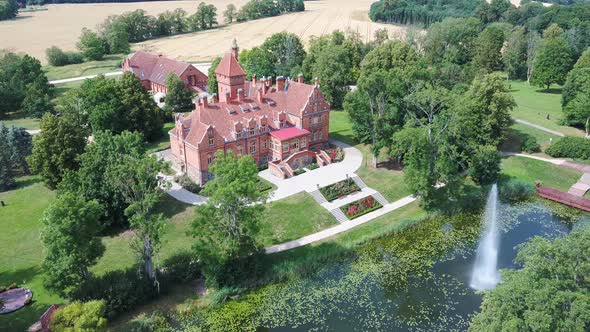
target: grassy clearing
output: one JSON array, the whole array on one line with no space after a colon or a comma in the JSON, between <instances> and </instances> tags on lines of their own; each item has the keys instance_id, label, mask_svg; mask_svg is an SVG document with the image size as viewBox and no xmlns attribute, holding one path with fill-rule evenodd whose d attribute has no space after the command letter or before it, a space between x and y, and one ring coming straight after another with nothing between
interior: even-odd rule
<instances>
[{"instance_id":1,"label":"grassy clearing","mask_svg":"<svg viewBox=\"0 0 590 332\"><path fill-rule=\"evenodd\" d=\"M174 123L170 122L166 123L165 123L162 131L162 135L157 141L148 143L147 146L148 152L152 152L150 153L161 151L170 148L170 138L168 132L175 127Z\"/></svg>"},{"instance_id":2,"label":"grassy clearing","mask_svg":"<svg viewBox=\"0 0 590 332\"><path fill-rule=\"evenodd\" d=\"M0 207L0 225L2 229L0 233L0 285L7 285L14 282L33 291L33 304L21 309L14 313L7 315L0 315L0 331L24 331L39 318L42 313L52 304L63 302L59 297L50 294L44 289L40 264L42 259L42 248L39 238L40 217L43 211L54 198L54 193L45 187L39 177L25 177L17 179L17 189L0 193L0 200L5 201L6 207Z\"/></svg>"},{"instance_id":3,"label":"grassy clearing","mask_svg":"<svg viewBox=\"0 0 590 332\"><path fill-rule=\"evenodd\" d=\"M6 116L0 119L0 121L4 123L8 127L12 126L21 127L30 130L34 130L39 129L40 125L40 119L27 117L21 112L13 112L15 113L10 113Z\"/></svg>"},{"instance_id":4,"label":"grassy clearing","mask_svg":"<svg viewBox=\"0 0 590 332\"><path fill-rule=\"evenodd\" d=\"M506 142L499 148L503 151L510 152L521 152L522 136L527 135L534 137L541 148L541 151L543 151L553 142L559 139L560 137L532 127L517 123L514 123L510 128Z\"/></svg>"},{"instance_id":5,"label":"grassy clearing","mask_svg":"<svg viewBox=\"0 0 590 332\"><path fill-rule=\"evenodd\" d=\"M540 181L543 185L555 188L564 191L568 191L571 186L576 183L581 176L582 172L577 171L551 164L547 162L532 159L523 157L513 156L512 157L504 158L502 164L502 176L514 177L531 182Z\"/></svg>"},{"instance_id":6,"label":"grassy clearing","mask_svg":"<svg viewBox=\"0 0 590 332\"><path fill-rule=\"evenodd\" d=\"M300 193L285 199L270 203L261 226L259 241L266 246L293 240L322 230L337 224L336 219L325 209L315 202L313 198L307 193Z\"/></svg>"},{"instance_id":7,"label":"grassy clearing","mask_svg":"<svg viewBox=\"0 0 590 332\"><path fill-rule=\"evenodd\" d=\"M517 106L511 114L515 117L545 127L549 129L561 132L567 135L576 136L583 136L583 131L572 127L564 126L560 125L560 121L563 117L561 106L561 87L557 87L548 91L542 89L534 86L529 86L525 81L510 81L510 90L517 104Z\"/></svg>"},{"instance_id":8,"label":"grassy clearing","mask_svg":"<svg viewBox=\"0 0 590 332\"><path fill-rule=\"evenodd\" d=\"M52 66L45 66L44 68L47 77L50 81L77 77L101 74L118 71L125 55L119 54L114 55L107 55L102 61L91 61L78 64L75 64L58 67Z\"/></svg>"},{"instance_id":9,"label":"grassy clearing","mask_svg":"<svg viewBox=\"0 0 590 332\"><path fill-rule=\"evenodd\" d=\"M368 146L364 144L360 144L356 143L348 115L342 111L333 111L330 115L330 137L354 146L363 153L363 163L360 169L356 172L368 186L378 191L388 200L392 202L411 194L404 182L403 172L390 166L388 163L380 163L387 160L387 156L383 154L379 159L380 164L378 168L373 168L370 164L372 155Z\"/></svg>"}]
</instances>

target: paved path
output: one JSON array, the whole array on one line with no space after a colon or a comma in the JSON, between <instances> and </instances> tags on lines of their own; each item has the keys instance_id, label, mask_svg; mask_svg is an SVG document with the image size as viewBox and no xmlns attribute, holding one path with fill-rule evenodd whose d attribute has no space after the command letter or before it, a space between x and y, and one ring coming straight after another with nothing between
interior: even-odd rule
<instances>
[{"instance_id":1,"label":"paved path","mask_svg":"<svg viewBox=\"0 0 590 332\"><path fill-rule=\"evenodd\" d=\"M336 235L342 233L366 223L378 217L386 214L409 204L417 199L413 196L408 196L395 202L389 204L380 209L362 216L353 220L343 222L338 225L310 235L303 237L299 239L280 244L275 245L265 248L266 253L275 253L284 251L307 245L316 242L324 240Z\"/></svg>"},{"instance_id":2,"label":"paved path","mask_svg":"<svg viewBox=\"0 0 590 332\"><path fill-rule=\"evenodd\" d=\"M521 119L515 118L513 118L514 121L521 124L538 129L557 136L562 137L567 136L563 133L553 130L547 128L530 122Z\"/></svg>"},{"instance_id":3,"label":"paved path","mask_svg":"<svg viewBox=\"0 0 590 332\"><path fill-rule=\"evenodd\" d=\"M273 175L268 169L259 173L259 176L272 183L278 188L271 193L270 202L283 199L304 191L310 193L316 191L318 187L323 187L344 180L348 176L352 177L357 175L353 174L362 164L363 155L358 149L338 141L331 141L332 144L342 147L344 151L345 155L344 159L340 162L328 165L300 175L286 179L282 179Z\"/></svg>"},{"instance_id":4,"label":"paved path","mask_svg":"<svg viewBox=\"0 0 590 332\"><path fill-rule=\"evenodd\" d=\"M161 173L159 174L164 180L169 181L170 187L166 188L163 188L168 194L177 200L187 204L194 205L201 205L206 203L207 197L201 195L195 194L181 187L178 183L174 181L174 178L175 177Z\"/></svg>"},{"instance_id":5,"label":"paved path","mask_svg":"<svg viewBox=\"0 0 590 332\"><path fill-rule=\"evenodd\" d=\"M98 75L92 75L76 77L49 81L49 83L54 85L68 83L72 82L85 80L94 78L98 76ZM206 75L207 75L209 69L212 63L195 63L194 66L201 71ZM123 71L119 70L113 72L105 73L101 74L106 77L119 76L123 74Z\"/></svg>"}]
</instances>

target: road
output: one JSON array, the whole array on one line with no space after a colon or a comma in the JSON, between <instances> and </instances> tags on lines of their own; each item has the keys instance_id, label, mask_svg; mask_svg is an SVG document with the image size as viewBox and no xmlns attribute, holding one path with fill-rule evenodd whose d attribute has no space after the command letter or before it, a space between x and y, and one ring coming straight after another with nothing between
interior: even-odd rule
<instances>
[{"instance_id":1,"label":"road","mask_svg":"<svg viewBox=\"0 0 590 332\"><path fill-rule=\"evenodd\" d=\"M97 77L99 75L87 75L89 76L84 76L69 78L50 81L48 83L56 85L62 84L90 79ZM195 63L194 66L201 71L206 74L207 74L210 67L212 63ZM120 70L118 71L101 74L107 77L121 76L124 73Z\"/></svg>"}]
</instances>

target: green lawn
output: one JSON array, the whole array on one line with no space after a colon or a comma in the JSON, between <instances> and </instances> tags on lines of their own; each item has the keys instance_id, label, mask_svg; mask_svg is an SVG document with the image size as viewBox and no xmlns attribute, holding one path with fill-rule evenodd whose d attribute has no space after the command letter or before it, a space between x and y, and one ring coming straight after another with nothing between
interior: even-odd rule
<instances>
[{"instance_id":1,"label":"green lawn","mask_svg":"<svg viewBox=\"0 0 590 332\"><path fill-rule=\"evenodd\" d=\"M502 164L502 175L512 177L516 177L530 182L541 181L543 185L558 189L564 191L568 191L570 187L578 181L582 174L582 172L551 164L547 162L532 159L523 157L511 156L513 157L504 158Z\"/></svg>"},{"instance_id":2,"label":"green lawn","mask_svg":"<svg viewBox=\"0 0 590 332\"><path fill-rule=\"evenodd\" d=\"M20 127L31 130L39 129L40 125L40 119L34 118L30 118L26 117L23 113L19 112L9 113L6 117L0 118L0 121L5 123L5 125L9 127L12 126Z\"/></svg>"},{"instance_id":3,"label":"green lawn","mask_svg":"<svg viewBox=\"0 0 590 332\"><path fill-rule=\"evenodd\" d=\"M363 163L360 169L356 172L368 186L380 192L387 199L391 202L411 194L404 182L403 173L401 170L393 169L386 163L381 165L377 168L373 168L370 164L372 156L368 146L364 144L359 144L355 142L354 136L348 116L344 111L332 111L330 115L330 137L354 146L364 154ZM383 155L379 158L379 162L387 161L387 157Z\"/></svg>"},{"instance_id":4,"label":"green lawn","mask_svg":"<svg viewBox=\"0 0 590 332\"><path fill-rule=\"evenodd\" d=\"M557 86L547 92L543 89L535 86L530 86L524 81L510 81L510 90L517 104L512 114L515 117L547 128L553 130L561 132L567 135L580 136L584 134L581 130L571 127L560 125L560 121L563 117L561 106L561 87ZM546 119L547 115L549 115L549 119Z\"/></svg>"},{"instance_id":5,"label":"green lawn","mask_svg":"<svg viewBox=\"0 0 590 332\"><path fill-rule=\"evenodd\" d=\"M53 303L58 303L62 301L59 297L50 295L43 287L40 264L42 259L42 248L39 238L39 232L40 218L43 211L54 198L54 193L47 189L38 177L24 177L17 180L17 189L0 193L0 200L5 201L6 207L0 206L0 259L0 285L7 285L14 282L32 290L34 295L33 304L9 315L0 315L0 331L24 331L39 318L42 313Z\"/></svg>"},{"instance_id":6,"label":"green lawn","mask_svg":"<svg viewBox=\"0 0 590 332\"><path fill-rule=\"evenodd\" d=\"M542 152L550 145L551 141L556 142L560 137L532 127L518 123L514 123L510 128L508 135L507 141L501 146L501 151L514 152L521 152L521 136L528 135L535 138L537 142L541 147Z\"/></svg>"},{"instance_id":7,"label":"green lawn","mask_svg":"<svg viewBox=\"0 0 590 332\"><path fill-rule=\"evenodd\" d=\"M56 80L77 77L82 76L86 76L106 73L120 70L120 66L125 55L117 54L119 55L107 55L102 61L91 61L78 64L75 64L58 67L50 66L45 66L44 69L47 77L49 81Z\"/></svg>"},{"instance_id":8,"label":"green lawn","mask_svg":"<svg viewBox=\"0 0 590 332\"><path fill-rule=\"evenodd\" d=\"M266 212L260 231L259 241L266 246L293 240L322 230L337 224L337 222L330 212L323 208L307 193L300 193L282 200L270 203Z\"/></svg>"},{"instance_id":9,"label":"green lawn","mask_svg":"<svg viewBox=\"0 0 590 332\"><path fill-rule=\"evenodd\" d=\"M162 135L157 141L148 143L147 148L149 152L156 152L164 150L170 148L170 138L168 132L175 126L173 122L168 122L166 123L165 123L162 131Z\"/></svg>"}]
</instances>

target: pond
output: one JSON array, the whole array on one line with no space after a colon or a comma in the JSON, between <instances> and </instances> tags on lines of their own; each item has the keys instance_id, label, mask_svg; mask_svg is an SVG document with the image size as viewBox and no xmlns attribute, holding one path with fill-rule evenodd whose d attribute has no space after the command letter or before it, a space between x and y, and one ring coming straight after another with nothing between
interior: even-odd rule
<instances>
[{"instance_id":1,"label":"pond","mask_svg":"<svg viewBox=\"0 0 590 332\"><path fill-rule=\"evenodd\" d=\"M476 250L482 231L482 215L474 214L458 214L452 217L438 216L430 217L399 233L373 240L357 249L354 254L334 262L309 276L285 283L266 286L213 310L193 321L197 325L204 320L215 329L246 331L422 331L464 331L468 329L472 316L479 311L482 295L469 287ZM500 237L498 260L498 269L513 269L518 245L537 235L549 238L568 234L572 228L553 214L554 208L539 200L513 206L500 203L498 211L498 222Z\"/></svg>"}]
</instances>

